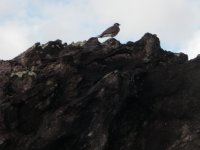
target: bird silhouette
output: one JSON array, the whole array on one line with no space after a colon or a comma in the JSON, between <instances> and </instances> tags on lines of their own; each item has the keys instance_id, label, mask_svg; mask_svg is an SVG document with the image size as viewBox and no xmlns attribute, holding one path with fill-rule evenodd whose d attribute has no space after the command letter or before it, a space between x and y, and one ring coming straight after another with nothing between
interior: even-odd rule
<instances>
[{"instance_id":1,"label":"bird silhouette","mask_svg":"<svg viewBox=\"0 0 200 150\"><path fill-rule=\"evenodd\" d=\"M98 36L97 35L98 38L109 37L114 37L119 33L120 29L119 26L121 25L119 23L115 23L114 25L108 28Z\"/></svg>"}]
</instances>

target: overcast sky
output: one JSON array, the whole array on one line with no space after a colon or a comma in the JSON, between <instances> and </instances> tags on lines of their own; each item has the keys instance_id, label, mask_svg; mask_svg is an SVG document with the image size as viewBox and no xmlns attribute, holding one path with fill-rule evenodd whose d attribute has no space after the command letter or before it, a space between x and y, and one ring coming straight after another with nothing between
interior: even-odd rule
<instances>
[{"instance_id":1,"label":"overcast sky","mask_svg":"<svg viewBox=\"0 0 200 150\"><path fill-rule=\"evenodd\" d=\"M200 0L0 0L0 59L11 59L27 49L37 42L45 43L51 40L61 39L64 42L70 43L73 41L79 41L86 40L93 36L100 34L103 30L117 22L121 24L121 31L116 37L116 39L123 43L130 41L135 41L139 39L147 32L155 34L160 38L162 49L169 50L175 52L183 52L189 55L189 58L194 58L200 51Z\"/></svg>"}]
</instances>

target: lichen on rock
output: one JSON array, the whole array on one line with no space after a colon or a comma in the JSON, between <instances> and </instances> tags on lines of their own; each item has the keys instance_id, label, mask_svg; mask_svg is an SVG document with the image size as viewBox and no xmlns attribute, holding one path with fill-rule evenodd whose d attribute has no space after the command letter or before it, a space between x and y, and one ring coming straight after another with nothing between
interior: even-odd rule
<instances>
[{"instance_id":1,"label":"lichen on rock","mask_svg":"<svg viewBox=\"0 0 200 150\"><path fill-rule=\"evenodd\" d=\"M160 39L154 34L146 33L142 38L135 42L129 41L125 45L113 38L107 40L101 44L95 36L83 42L73 43L68 45L60 40L51 41L44 44L37 43L23 53L11 60L7 61L0 61L0 149L3 150L114 150L199 150L200 134L199 135L200 118L200 96L199 92L200 86L200 67L199 58L189 61L187 55L182 53L175 53L162 49L160 45Z\"/></svg>"}]
</instances>

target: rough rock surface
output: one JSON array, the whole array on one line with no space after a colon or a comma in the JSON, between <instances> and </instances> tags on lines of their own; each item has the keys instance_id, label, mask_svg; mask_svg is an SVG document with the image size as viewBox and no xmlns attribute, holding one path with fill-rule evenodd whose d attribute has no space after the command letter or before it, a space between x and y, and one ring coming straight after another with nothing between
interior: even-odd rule
<instances>
[{"instance_id":1,"label":"rough rock surface","mask_svg":"<svg viewBox=\"0 0 200 150\"><path fill-rule=\"evenodd\" d=\"M3 150L200 150L200 63L199 58L189 61L186 55L182 53L178 54L166 51L161 48L159 39L154 35L146 33L139 41L123 44L112 38L101 44L95 37L81 43L71 44L72 45L62 44L62 40L51 41L43 45L37 43L22 54L12 60L6 61L0 61L0 149Z\"/></svg>"}]
</instances>

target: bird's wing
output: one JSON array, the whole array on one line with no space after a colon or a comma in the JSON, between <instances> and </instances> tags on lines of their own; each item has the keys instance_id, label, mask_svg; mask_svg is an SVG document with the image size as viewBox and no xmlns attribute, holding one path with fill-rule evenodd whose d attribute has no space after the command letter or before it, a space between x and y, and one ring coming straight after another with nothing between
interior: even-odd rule
<instances>
[{"instance_id":1,"label":"bird's wing","mask_svg":"<svg viewBox=\"0 0 200 150\"><path fill-rule=\"evenodd\" d=\"M118 28L116 28L112 26L110 27L104 31L101 35L110 34L111 34L117 31L115 30Z\"/></svg>"},{"instance_id":2,"label":"bird's wing","mask_svg":"<svg viewBox=\"0 0 200 150\"><path fill-rule=\"evenodd\" d=\"M119 27L112 26L108 28L98 36L96 37L103 37L112 36L112 37L116 35L119 31L120 30Z\"/></svg>"}]
</instances>

